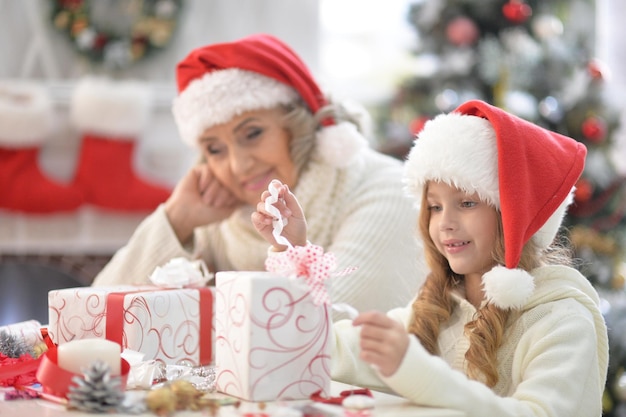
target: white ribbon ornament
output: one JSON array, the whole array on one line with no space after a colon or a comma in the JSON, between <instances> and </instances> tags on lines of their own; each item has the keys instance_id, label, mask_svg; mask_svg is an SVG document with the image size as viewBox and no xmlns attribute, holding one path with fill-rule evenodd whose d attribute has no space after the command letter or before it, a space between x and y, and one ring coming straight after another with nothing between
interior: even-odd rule
<instances>
[{"instance_id":1,"label":"white ribbon ornament","mask_svg":"<svg viewBox=\"0 0 626 417\"><path fill-rule=\"evenodd\" d=\"M274 180L267 189L270 194L265 201L265 210L273 216L273 229L272 233L277 243L287 246L287 251L276 253L266 259L265 266L267 271L275 273L281 276L287 276L295 280L303 279L315 304L330 304L330 298L328 294L326 280L332 276L343 276L353 272L356 268L347 268L337 273L333 273L336 267L336 259L333 253L325 253L322 247L309 243L305 246L293 246L282 234L283 229L288 223L287 219L282 217L279 210L273 204L284 200L278 196L278 188L274 187ZM331 305L334 310L345 313L353 320L359 312L350 305L345 303L336 303Z\"/></svg>"},{"instance_id":2,"label":"white ribbon ornament","mask_svg":"<svg viewBox=\"0 0 626 417\"><path fill-rule=\"evenodd\" d=\"M279 192L277 188L271 185L275 182L271 182L267 190L271 195L265 199L265 210L273 216L273 236L277 243L290 247L293 245L282 235L283 228L288 224L288 220L282 217L278 208L273 205L279 201L284 202L284 199L279 197Z\"/></svg>"}]
</instances>

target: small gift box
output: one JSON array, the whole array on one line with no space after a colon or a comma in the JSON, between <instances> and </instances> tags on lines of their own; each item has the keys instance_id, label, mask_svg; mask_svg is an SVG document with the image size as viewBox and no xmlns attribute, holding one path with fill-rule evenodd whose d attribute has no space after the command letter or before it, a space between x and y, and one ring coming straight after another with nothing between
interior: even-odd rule
<instances>
[{"instance_id":1,"label":"small gift box","mask_svg":"<svg viewBox=\"0 0 626 417\"><path fill-rule=\"evenodd\" d=\"M186 361L194 365L210 364L212 357L213 290L207 287L193 288L166 288L147 286L142 287L126 286L114 286L112 287L84 287L54 290L50 291L48 296L49 310L49 319L48 332L53 342L59 345L72 340L90 338L103 338L119 343L123 349L131 349L145 354L145 358L158 360L170 365Z\"/></svg>"},{"instance_id":2,"label":"small gift box","mask_svg":"<svg viewBox=\"0 0 626 417\"><path fill-rule=\"evenodd\" d=\"M0 327L0 386L28 385L36 382L35 374L40 362L40 356L46 349L41 330L41 324L35 320L30 320Z\"/></svg>"},{"instance_id":3,"label":"small gift box","mask_svg":"<svg viewBox=\"0 0 626 417\"><path fill-rule=\"evenodd\" d=\"M29 320L3 326L0 326L0 332L5 332L21 340L24 344L33 348L44 343L43 337L41 331L41 324L36 320Z\"/></svg>"},{"instance_id":4,"label":"small gift box","mask_svg":"<svg viewBox=\"0 0 626 417\"><path fill-rule=\"evenodd\" d=\"M217 272L216 277L215 322L216 342L216 386L219 391L248 401L262 401L306 399L315 392L330 393L330 362L332 319L328 297L323 280L327 277L330 268L326 268L323 262L310 262L308 271L293 247L287 257L294 255L278 268L267 268L273 272ZM313 271L321 272L318 277Z\"/></svg>"}]
</instances>

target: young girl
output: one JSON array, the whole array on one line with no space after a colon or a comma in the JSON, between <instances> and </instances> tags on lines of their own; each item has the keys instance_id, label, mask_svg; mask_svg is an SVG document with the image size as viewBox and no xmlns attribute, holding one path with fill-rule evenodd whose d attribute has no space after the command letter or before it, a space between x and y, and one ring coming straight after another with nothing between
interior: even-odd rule
<instances>
[{"instance_id":1,"label":"young girl","mask_svg":"<svg viewBox=\"0 0 626 417\"><path fill-rule=\"evenodd\" d=\"M425 246L426 258L431 271L412 304L384 314L376 311L363 312L352 321L344 320L336 323L332 373L334 380L395 392L419 404L463 410L469 416L599 416L608 362L607 330L598 307L599 297L584 276L566 264L568 259L552 244L583 169L586 149L578 142L525 121L481 101L469 101L450 114L441 115L428 122L416 140L405 166L405 185L415 201L420 201L419 227ZM283 199L275 204L287 221L283 235L294 244L306 245L306 220L293 195L279 185ZM279 256L286 246L278 245L271 235L271 222L261 202L252 218L257 229L274 247L269 256Z\"/></svg>"}]
</instances>

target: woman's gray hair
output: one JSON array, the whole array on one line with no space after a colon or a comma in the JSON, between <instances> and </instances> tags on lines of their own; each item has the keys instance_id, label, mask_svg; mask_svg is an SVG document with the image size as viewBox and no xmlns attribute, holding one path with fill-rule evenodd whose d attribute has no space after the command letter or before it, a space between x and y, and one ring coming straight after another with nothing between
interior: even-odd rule
<instances>
[{"instance_id":1,"label":"woman's gray hair","mask_svg":"<svg viewBox=\"0 0 626 417\"><path fill-rule=\"evenodd\" d=\"M365 137L369 137L370 123L370 119L367 110L359 105L348 102L337 103L329 100L329 104L319 109L317 113L313 115L307 106L301 101L297 101L286 106L285 127L290 133L292 137L290 148L292 160L299 175L304 170L307 165L316 144L315 137L316 133L320 127L323 120L331 118L336 122L346 121L354 124L357 128Z\"/></svg>"}]
</instances>

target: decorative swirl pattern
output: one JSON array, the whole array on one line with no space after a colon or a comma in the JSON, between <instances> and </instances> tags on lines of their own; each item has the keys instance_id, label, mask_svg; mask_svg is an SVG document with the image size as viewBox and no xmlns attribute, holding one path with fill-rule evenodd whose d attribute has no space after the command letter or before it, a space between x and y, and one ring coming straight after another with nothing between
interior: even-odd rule
<instances>
[{"instance_id":1,"label":"decorative swirl pattern","mask_svg":"<svg viewBox=\"0 0 626 417\"><path fill-rule=\"evenodd\" d=\"M209 293L210 289L173 289L163 290L150 287L119 287L111 289L100 289L88 287L51 291L49 295L50 321L49 330L52 340L56 343L63 343L71 340L93 337L107 338L118 341L123 347L144 353L147 359L154 359L169 364L174 364L184 361L197 365L209 363L211 358L205 354L212 350L209 323L211 323L212 310L206 311L206 299L201 291ZM110 297L119 294L119 300ZM112 328L116 335L109 335ZM209 335L208 339L203 335L206 331Z\"/></svg>"},{"instance_id":2,"label":"decorative swirl pattern","mask_svg":"<svg viewBox=\"0 0 626 417\"><path fill-rule=\"evenodd\" d=\"M302 399L319 390L328 392L330 384L330 344L331 318L328 304L316 305L307 289L297 285L288 278L262 272L220 272L217 279L216 298L216 362L218 366L217 385L219 390L246 400L258 401Z\"/></svg>"}]
</instances>

